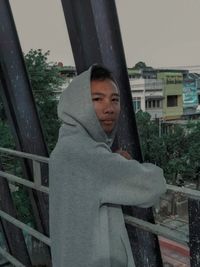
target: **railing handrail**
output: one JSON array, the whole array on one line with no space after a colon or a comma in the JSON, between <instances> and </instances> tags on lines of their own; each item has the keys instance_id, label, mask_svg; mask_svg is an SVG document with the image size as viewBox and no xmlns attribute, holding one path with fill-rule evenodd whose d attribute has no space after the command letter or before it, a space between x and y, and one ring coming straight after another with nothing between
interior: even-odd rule
<instances>
[{"instance_id":1,"label":"railing handrail","mask_svg":"<svg viewBox=\"0 0 200 267\"><path fill-rule=\"evenodd\" d=\"M50 246L51 244L50 238L41 233L33 228L20 221L12 216L1 210L0 211L0 217L13 224L22 230L33 236L37 239L41 241L47 245Z\"/></svg>"},{"instance_id":2,"label":"railing handrail","mask_svg":"<svg viewBox=\"0 0 200 267\"><path fill-rule=\"evenodd\" d=\"M34 154L26 153L19 151L14 150L0 147L0 153L4 153L9 155L12 156L21 158L31 160L33 164L33 181L21 178L15 175L0 170L0 177L8 180L8 181L17 183L32 189L34 189L44 193L49 194L49 188L41 184L41 163L45 163L48 164L50 160L46 157L40 156ZM30 235L35 237L37 239L49 246L51 245L51 242L49 237L43 234L31 227L23 223L19 220L0 209L0 218L1 218L11 223L22 230L26 232ZM21 263L3 248L0 248L0 254L16 267L26 267Z\"/></svg>"},{"instance_id":3,"label":"railing handrail","mask_svg":"<svg viewBox=\"0 0 200 267\"><path fill-rule=\"evenodd\" d=\"M154 234L163 236L167 238L176 242L181 243L188 246L189 241L189 237L187 233L182 232L178 232L174 230L168 229L168 228L161 225L159 223L155 224L137 218L132 216L124 215L125 222L133 226L149 232L150 232Z\"/></svg>"},{"instance_id":4,"label":"railing handrail","mask_svg":"<svg viewBox=\"0 0 200 267\"><path fill-rule=\"evenodd\" d=\"M11 174L4 171L0 171L0 177L7 179L8 181L15 182L30 188L49 194L49 188L45 186L41 185L41 180L40 163L49 163L49 159L47 157L43 157L36 155L31 154L0 147L0 152L11 155L16 157L25 158L33 161L33 167L34 181L30 181ZM124 215L125 222L133 226L152 233L154 234L163 236L171 240L187 245L189 244L189 237L187 233L183 233L173 230L168 229L168 228L163 226L158 223L154 224L144 221L135 217ZM29 226L28 226L20 221L1 210L0 211L0 217L12 223L16 226L25 231L36 238L49 246L51 242L49 237L48 237ZM168 190L181 193L192 199L200 199L200 191L195 190L183 187L179 187L167 184L167 188ZM0 254L4 256L8 260L14 264L13 256L8 253L1 248L0 250ZM17 266L24 266L22 265L14 265Z\"/></svg>"},{"instance_id":5,"label":"railing handrail","mask_svg":"<svg viewBox=\"0 0 200 267\"><path fill-rule=\"evenodd\" d=\"M182 187L176 186L169 184L167 184L167 190L169 190L175 192L181 193L188 197L195 199L200 199L200 192L199 190L191 189L186 187Z\"/></svg>"},{"instance_id":6,"label":"railing handrail","mask_svg":"<svg viewBox=\"0 0 200 267\"><path fill-rule=\"evenodd\" d=\"M25 152L14 150L8 148L4 148L0 147L0 152L14 156L18 156L17 157L29 159L43 163L49 163L49 159L48 157L40 156L38 155Z\"/></svg>"},{"instance_id":7,"label":"railing handrail","mask_svg":"<svg viewBox=\"0 0 200 267\"><path fill-rule=\"evenodd\" d=\"M49 194L49 188L45 186L36 186L38 185L34 182L32 182L28 180L24 179L12 174L6 173L8 172L0 171L0 177L4 178L11 182L15 182L19 184L27 187L33 189L40 191L44 193Z\"/></svg>"},{"instance_id":8,"label":"railing handrail","mask_svg":"<svg viewBox=\"0 0 200 267\"><path fill-rule=\"evenodd\" d=\"M15 150L0 147L0 152L14 156L21 157L19 158L24 158L28 159L42 163L49 163L49 157L39 156L35 154L32 154ZM190 197L200 199L200 191L197 190L184 187L180 187L169 184L167 184L167 189L171 191L176 192L182 193L188 197ZM44 192L47 193L49 192ZM32 186L31 188L33 188ZM34 189L36 189L35 187ZM47 189L46 191L48 191Z\"/></svg>"}]
</instances>

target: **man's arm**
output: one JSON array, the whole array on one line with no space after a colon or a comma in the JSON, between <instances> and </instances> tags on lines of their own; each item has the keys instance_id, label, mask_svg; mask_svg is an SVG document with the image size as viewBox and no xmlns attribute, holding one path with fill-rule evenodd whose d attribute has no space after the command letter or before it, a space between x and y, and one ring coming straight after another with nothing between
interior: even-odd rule
<instances>
[{"instance_id":1,"label":"man's arm","mask_svg":"<svg viewBox=\"0 0 200 267\"><path fill-rule=\"evenodd\" d=\"M100 198L101 204L107 203L123 205L132 205L144 207L149 207L155 204L158 200L161 194L165 193L166 189L166 183L165 179L163 175L163 170L155 165L150 163L144 163L142 164L135 160L127 160L127 153L112 153L103 145L98 145L97 152L98 150L98 158L99 159L95 158L99 163L95 173L101 173L101 181L103 185L100 192Z\"/></svg>"}]
</instances>

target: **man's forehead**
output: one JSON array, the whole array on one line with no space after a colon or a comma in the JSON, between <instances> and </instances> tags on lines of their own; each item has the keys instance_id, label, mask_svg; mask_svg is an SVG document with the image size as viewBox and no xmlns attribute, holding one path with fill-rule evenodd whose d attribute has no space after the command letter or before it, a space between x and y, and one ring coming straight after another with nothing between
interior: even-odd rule
<instances>
[{"instance_id":1,"label":"man's forehead","mask_svg":"<svg viewBox=\"0 0 200 267\"><path fill-rule=\"evenodd\" d=\"M110 79L105 79L107 80L95 80L91 81L91 90L92 94L94 93L103 94L107 92L109 92L114 95L118 96L120 95L119 90L119 89L116 83Z\"/></svg>"}]
</instances>

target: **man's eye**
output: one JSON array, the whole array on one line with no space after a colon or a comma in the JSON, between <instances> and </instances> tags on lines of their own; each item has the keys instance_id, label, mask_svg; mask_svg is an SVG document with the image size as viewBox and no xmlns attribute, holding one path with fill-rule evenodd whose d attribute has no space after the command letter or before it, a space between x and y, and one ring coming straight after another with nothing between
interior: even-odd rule
<instances>
[{"instance_id":1,"label":"man's eye","mask_svg":"<svg viewBox=\"0 0 200 267\"><path fill-rule=\"evenodd\" d=\"M99 101L103 100L99 97L96 97L91 100L95 101Z\"/></svg>"}]
</instances>

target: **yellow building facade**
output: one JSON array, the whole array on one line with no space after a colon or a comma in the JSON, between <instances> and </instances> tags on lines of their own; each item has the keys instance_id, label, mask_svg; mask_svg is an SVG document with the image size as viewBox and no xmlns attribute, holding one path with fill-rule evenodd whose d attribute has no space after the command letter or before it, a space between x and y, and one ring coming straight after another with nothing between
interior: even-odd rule
<instances>
[{"instance_id":1,"label":"yellow building facade","mask_svg":"<svg viewBox=\"0 0 200 267\"><path fill-rule=\"evenodd\" d=\"M159 72L161 73L157 73L157 79L159 79L163 80L163 119L166 120L179 119L183 114L183 74L178 72Z\"/></svg>"}]
</instances>

